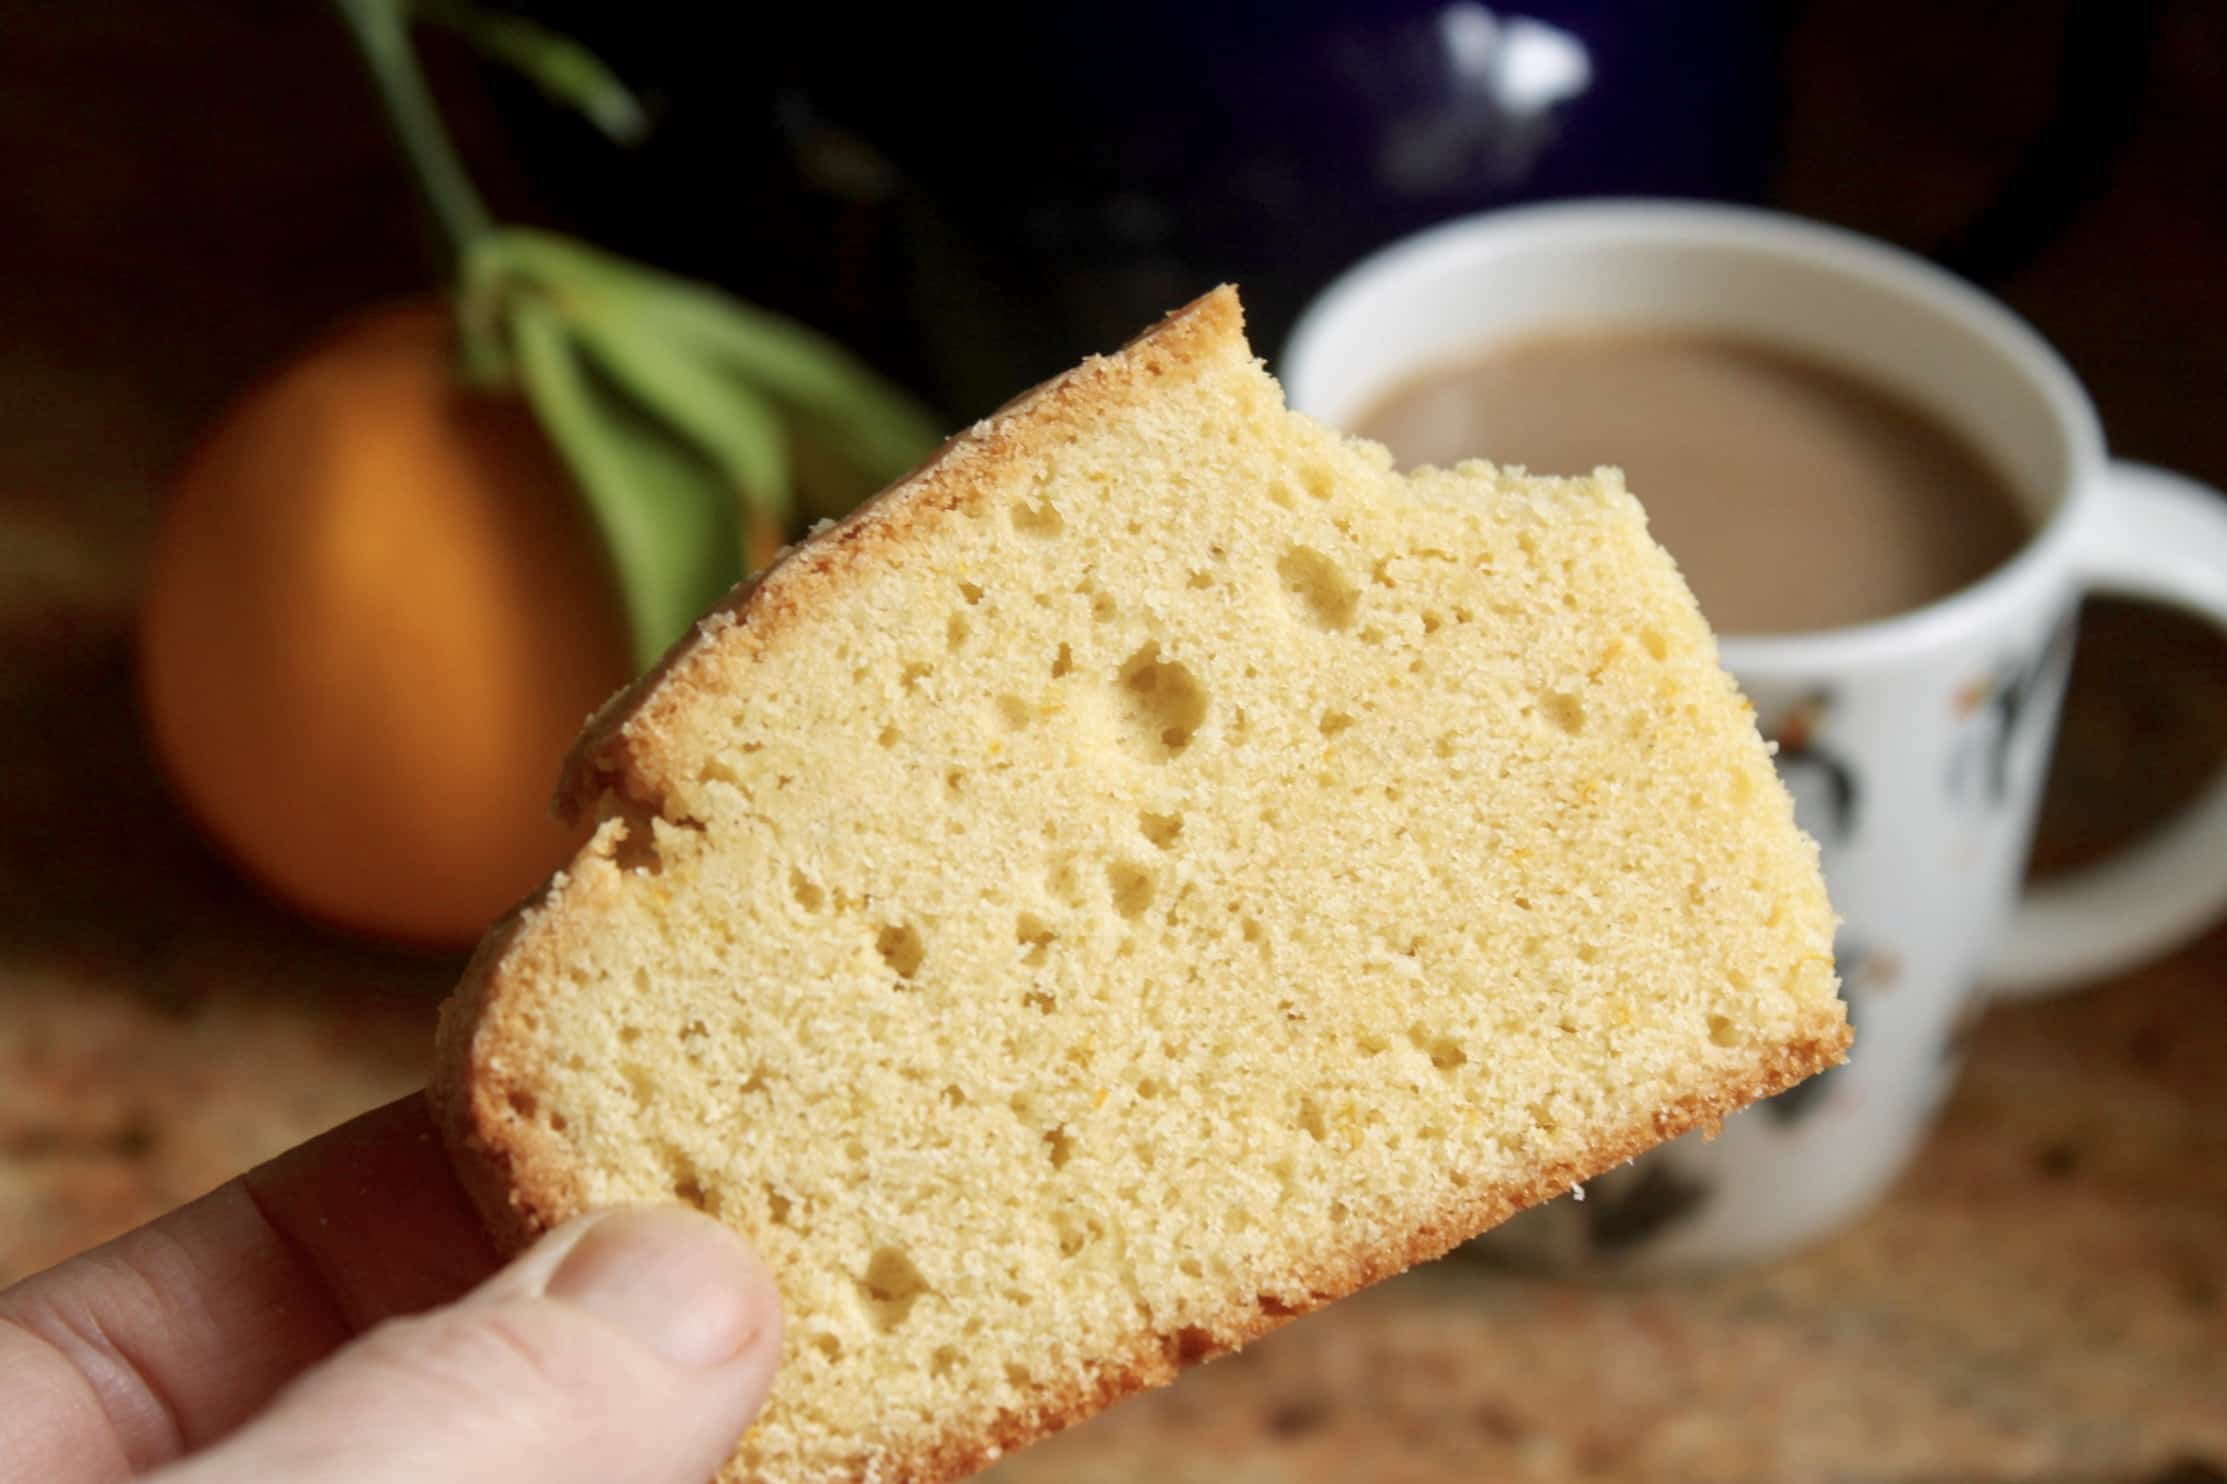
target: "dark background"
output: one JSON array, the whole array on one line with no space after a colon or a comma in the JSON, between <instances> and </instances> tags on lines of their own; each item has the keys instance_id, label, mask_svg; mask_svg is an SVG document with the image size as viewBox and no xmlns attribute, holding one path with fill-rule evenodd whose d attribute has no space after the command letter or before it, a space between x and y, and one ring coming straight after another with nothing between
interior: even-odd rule
<instances>
[{"instance_id":1,"label":"dark background","mask_svg":"<svg viewBox=\"0 0 2227 1484\"><path fill-rule=\"evenodd\" d=\"M2227 482L2227 5L1838 0L1799 5L1539 4L1532 11L1603 33L1603 113L1572 114L1571 152L1521 184L1387 201L1339 175L1338 92L1302 53L1259 53L1264 27L1287 46L1344 7L1038 7L1001 32L954 8L719 7L561 5L652 98L660 132L629 158L444 42L428 49L459 134L503 215L560 224L792 310L842 337L963 419L1227 274L1243 281L1265 351L1301 297L1357 252L1433 214L1532 189L1669 189L1774 203L1946 257L2030 318L2089 382L2117 452ZM295 0L0 4L0 1282L109 1234L420 1078L433 1005L455 965L359 949L312 931L241 886L176 817L139 741L129 635L148 539L168 470L229 396L354 306L432 286L421 221L353 58L324 7ZM1415 1477L1653 1477L1746 1476L2227 1478L2227 933L2217 931L2154 967L2077 997L1991 1015L1939 1138L1882 1210L1800 1260L1667 1294L1624 1294L1472 1277L1459 1305L1426 1286L1357 1302L1091 1429L1071 1457L1190 1457L1270 1458L1276 1479L1362 1477L1351 1458L1448 1458ZM2227 645L2169 614L2102 603L2089 611L2040 851L2048 864L2088 857L2172 806L2227 748ZM1232 149L1306 146L1231 191Z\"/></svg>"}]
</instances>

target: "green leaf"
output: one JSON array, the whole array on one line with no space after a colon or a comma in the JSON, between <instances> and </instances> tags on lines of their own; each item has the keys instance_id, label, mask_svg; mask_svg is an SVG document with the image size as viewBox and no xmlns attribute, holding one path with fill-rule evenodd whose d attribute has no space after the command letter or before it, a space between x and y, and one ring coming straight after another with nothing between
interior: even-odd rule
<instances>
[{"instance_id":1,"label":"green leaf","mask_svg":"<svg viewBox=\"0 0 2227 1484\"><path fill-rule=\"evenodd\" d=\"M517 294L509 301L509 317L523 389L572 473L609 546L633 638L636 665L647 669L738 579L740 564L736 509L721 475L585 362L554 307L532 294Z\"/></svg>"},{"instance_id":2,"label":"green leaf","mask_svg":"<svg viewBox=\"0 0 2227 1484\"><path fill-rule=\"evenodd\" d=\"M456 31L482 54L513 69L556 104L572 107L617 144L636 144L648 133L648 115L638 97L584 45L521 16L487 11L464 0L413 0L411 8L418 19Z\"/></svg>"},{"instance_id":3,"label":"green leaf","mask_svg":"<svg viewBox=\"0 0 2227 1484\"><path fill-rule=\"evenodd\" d=\"M720 469L749 516L777 529L787 524L793 505L793 480L786 433L772 409L750 389L732 385L632 319L605 309L577 309L570 326L595 363L642 406L652 410Z\"/></svg>"},{"instance_id":4,"label":"green leaf","mask_svg":"<svg viewBox=\"0 0 2227 1484\"><path fill-rule=\"evenodd\" d=\"M884 481L906 472L936 447L941 437L934 420L910 395L872 371L831 340L788 319L748 305L716 289L625 260L567 237L526 229L508 229L488 246L521 272L561 296L590 295L651 331L695 351L734 379L774 399L787 412L809 421L827 444L862 472Z\"/></svg>"}]
</instances>

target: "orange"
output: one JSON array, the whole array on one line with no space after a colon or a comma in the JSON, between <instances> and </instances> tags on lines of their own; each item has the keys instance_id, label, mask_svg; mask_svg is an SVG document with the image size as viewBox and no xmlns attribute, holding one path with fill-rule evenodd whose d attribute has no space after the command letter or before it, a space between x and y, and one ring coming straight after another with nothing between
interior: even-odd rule
<instances>
[{"instance_id":1,"label":"orange","mask_svg":"<svg viewBox=\"0 0 2227 1484\"><path fill-rule=\"evenodd\" d=\"M562 756L586 715L629 677L628 634L607 560L566 473L521 402L465 389L453 378L453 327L443 307L409 301L355 319L232 407L191 460L166 510L155 547L141 633L144 693L157 752L187 805L221 846L274 893L325 920L381 938L431 946L463 945L561 862L574 842L548 805Z\"/></svg>"}]
</instances>

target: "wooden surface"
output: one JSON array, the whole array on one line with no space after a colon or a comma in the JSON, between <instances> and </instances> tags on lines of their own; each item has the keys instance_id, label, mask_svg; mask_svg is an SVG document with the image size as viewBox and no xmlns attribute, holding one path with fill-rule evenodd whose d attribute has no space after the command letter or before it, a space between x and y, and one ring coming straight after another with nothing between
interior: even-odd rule
<instances>
[{"instance_id":1,"label":"wooden surface","mask_svg":"<svg viewBox=\"0 0 2227 1484\"><path fill-rule=\"evenodd\" d=\"M243 887L176 817L141 745L129 667L133 601L162 474L227 393L344 308L418 283L415 226L347 60L315 6L234 3L177 11L140 4L22 7L0 52L0 129L27 170L0 197L0 1281L142 1220L310 1133L419 1081L435 1003L456 965L360 949L305 928ZM1940 1131L1886 1203L1848 1231L1795 1258L1704 1283L1621 1290L1512 1279L1457 1258L1335 1309L1008 1465L1014 1480L1896 1479L2227 1478L2227 933L2216 932L2163 962L2080 996L1991 1014ZM2165 6L2167 41L2123 163L2061 241L1999 284L2091 380L2121 450L2227 482L2227 189L2221 189L2227 32L2208 0ZM2010 45L2062 7L1972 7L1918 48L1878 5L1816 5L1797 33L1786 200L1912 242L1928 240L1986 190L2047 51ZM2227 742L2227 648L2185 621L2110 607L2087 623L2044 851L2083 859L2173 805Z\"/></svg>"}]
</instances>

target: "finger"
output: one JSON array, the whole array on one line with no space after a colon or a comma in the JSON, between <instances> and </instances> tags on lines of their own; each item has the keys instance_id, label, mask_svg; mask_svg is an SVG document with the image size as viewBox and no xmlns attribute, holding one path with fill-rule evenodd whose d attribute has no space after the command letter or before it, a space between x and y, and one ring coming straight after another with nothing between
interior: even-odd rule
<instances>
[{"instance_id":1,"label":"finger","mask_svg":"<svg viewBox=\"0 0 2227 1484\"><path fill-rule=\"evenodd\" d=\"M281 1394L270 1410L219 1446L156 1477L160 1484L205 1484L267 1477L305 1484L402 1484L436 1478L508 1484L703 1484L723 1463L766 1396L780 1344L780 1307L770 1279L742 1240L710 1218L678 1207L624 1209L587 1217L557 1230L459 1304L418 1317L388 1322L347 1347Z\"/></svg>"},{"instance_id":2,"label":"finger","mask_svg":"<svg viewBox=\"0 0 2227 1484\"><path fill-rule=\"evenodd\" d=\"M249 1172L242 1181L273 1230L320 1279L351 1334L384 1319L451 1301L487 1277L498 1266L498 1257L455 1177L423 1095L415 1094L364 1115Z\"/></svg>"},{"instance_id":3,"label":"finger","mask_svg":"<svg viewBox=\"0 0 2227 1484\"><path fill-rule=\"evenodd\" d=\"M376 1321L452 1299L494 1269L496 1257L455 1182L421 1096L401 1100L320 1137L170 1215L0 1294L0 1454L27 1477L64 1484L124 1479L228 1432L303 1369Z\"/></svg>"}]
</instances>

